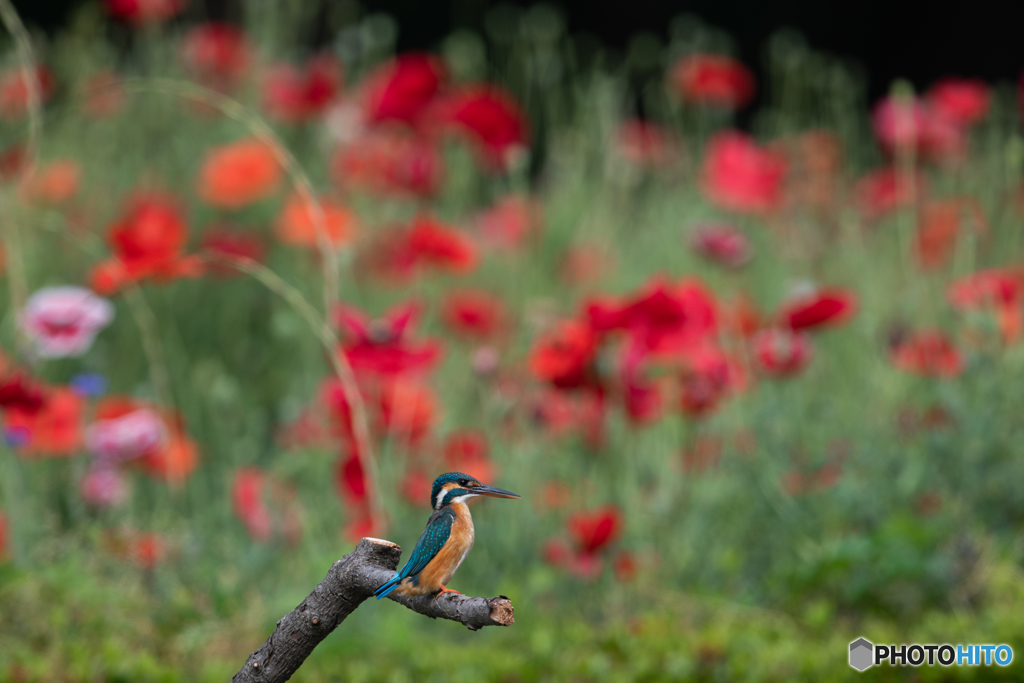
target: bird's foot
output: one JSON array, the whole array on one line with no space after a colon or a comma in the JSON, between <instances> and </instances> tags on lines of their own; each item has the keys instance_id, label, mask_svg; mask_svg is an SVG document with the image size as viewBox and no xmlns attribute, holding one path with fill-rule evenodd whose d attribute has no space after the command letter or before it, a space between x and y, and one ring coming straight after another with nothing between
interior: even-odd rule
<instances>
[{"instance_id":1,"label":"bird's foot","mask_svg":"<svg viewBox=\"0 0 1024 683\"><path fill-rule=\"evenodd\" d=\"M442 585L439 591L439 595L445 593L452 593L461 595L462 594L458 591L451 589L448 588Z\"/></svg>"}]
</instances>

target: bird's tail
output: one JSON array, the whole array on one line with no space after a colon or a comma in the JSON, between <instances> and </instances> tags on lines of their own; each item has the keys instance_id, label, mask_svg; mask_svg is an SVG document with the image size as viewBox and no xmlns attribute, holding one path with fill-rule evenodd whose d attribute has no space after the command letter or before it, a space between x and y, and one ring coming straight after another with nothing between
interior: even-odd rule
<instances>
[{"instance_id":1,"label":"bird's tail","mask_svg":"<svg viewBox=\"0 0 1024 683\"><path fill-rule=\"evenodd\" d=\"M396 588L397 588L402 579L400 574L396 573L390 580L375 590L374 594L378 600L384 598Z\"/></svg>"}]
</instances>

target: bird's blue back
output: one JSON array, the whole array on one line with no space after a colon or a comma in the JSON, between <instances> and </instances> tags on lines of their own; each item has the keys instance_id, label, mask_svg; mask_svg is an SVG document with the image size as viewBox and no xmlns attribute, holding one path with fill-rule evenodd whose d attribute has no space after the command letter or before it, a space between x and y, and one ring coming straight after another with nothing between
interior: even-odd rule
<instances>
[{"instance_id":1,"label":"bird's blue back","mask_svg":"<svg viewBox=\"0 0 1024 683\"><path fill-rule=\"evenodd\" d=\"M394 577L375 591L375 595L379 599L386 596L404 579L409 577L414 584L418 584L418 575L437 554L449 539L455 519L455 512L449 507L444 507L431 515L406 564Z\"/></svg>"}]
</instances>

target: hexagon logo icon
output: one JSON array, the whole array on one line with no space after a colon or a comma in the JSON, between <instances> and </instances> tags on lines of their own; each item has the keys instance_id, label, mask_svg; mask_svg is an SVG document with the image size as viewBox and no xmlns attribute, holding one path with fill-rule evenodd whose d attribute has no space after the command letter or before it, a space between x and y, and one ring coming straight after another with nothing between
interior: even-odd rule
<instances>
[{"instance_id":1,"label":"hexagon logo icon","mask_svg":"<svg viewBox=\"0 0 1024 683\"><path fill-rule=\"evenodd\" d=\"M862 672L873 665L873 644L862 637L850 643L849 648L849 662L850 666L857 670Z\"/></svg>"}]
</instances>

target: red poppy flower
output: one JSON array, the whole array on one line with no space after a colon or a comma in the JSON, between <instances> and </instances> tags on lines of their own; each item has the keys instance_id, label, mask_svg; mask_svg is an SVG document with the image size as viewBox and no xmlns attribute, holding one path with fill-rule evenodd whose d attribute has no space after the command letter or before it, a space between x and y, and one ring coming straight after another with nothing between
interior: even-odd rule
<instances>
[{"instance_id":1,"label":"red poppy flower","mask_svg":"<svg viewBox=\"0 0 1024 683\"><path fill-rule=\"evenodd\" d=\"M351 306L341 305L335 312L336 321L344 334L341 349L356 374L369 373L389 379L409 373L423 373L435 366L441 355L441 346L433 340L418 341L413 339L412 331L418 318L419 307L411 302L392 308L379 318L372 320L363 312Z\"/></svg>"},{"instance_id":2,"label":"red poppy flower","mask_svg":"<svg viewBox=\"0 0 1024 683\"><path fill-rule=\"evenodd\" d=\"M788 329L768 329L757 333L752 340L754 356L760 369L769 376L784 377L799 373L809 362L813 354L813 349L809 335L805 333Z\"/></svg>"},{"instance_id":3,"label":"red poppy flower","mask_svg":"<svg viewBox=\"0 0 1024 683\"><path fill-rule=\"evenodd\" d=\"M715 411L730 392L742 391L747 384L740 366L722 351L714 346L706 346L698 350L691 352L681 376L680 407L683 413L691 417L700 418Z\"/></svg>"},{"instance_id":4,"label":"red poppy flower","mask_svg":"<svg viewBox=\"0 0 1024 683\"><path fill-rule=\"evenodd\" d=\"M671 86L684 101L731 109L737 109L746 105L752 100L755 93L755 82L752 73L740 62L725 55L695 54L680 58L672 67L669 78Z\"/></svg>"},{"instance_id":5,"label":"red poppy flower","mask_svg":"<svg viewBox=\"0 0 1024 683\"><path fill-rule=\"evenodd\" d=\"M180 58L185 68L193 78L217 90L231 90L244 78L250 67L252 58L252 49L244 32L234 25L218 22L208 22L191 28L183 37L180 48Z\"/></svg>"},{"instance_id":6,"label":"red poppy flower","mask_svg":"<svg viewBox=\"0 0 1024 683\"><path fill-rule=\"evenodd\" d=\"M639 292L623 302L592 300L586 305L586 313L592 327L597 332L624 330L629 334L637 350L642 353L669 354L699 347L717 332L717 306L713 297L698 279L685 279L675 284L656 277Z\"/></svg>"},{"instance_id":7,"label":"red poppy flower","mask_svg":"<svg viewBox=\"0 0 1024 683\"><path fill-rule=\"evenodd\" d=\"M498 170L506 170L517 152L528 144L528 126L525 115L519 106L509 94L495 86L483 85L467 87L449 97L441 108L441 120L456 130L466 135L474 145L484 166Z\"/></svg>"},{"instance_id":8,"label":"red poppy flower","mask_svg":"<svg viewBox=\"0 0 1024 683\"><path fill-rule=\"evenodd\" d=\"M154 192L139 192L129 198L118 220L109 227L107 237L116 258L98 265L91 274L92 288L102 295L114 293L126 284L151 277L167 280L183 277L196 277L202 273L202 263L197 257L184 257L183 252L187 239L187 227L175 199L165 194Z\"/></svg>"},{"instance_id":9,"label":"red poppy flower","mask_svg":"<svg viewBox=\"0 0 1024 683\"><path fill-rule=\"evenodd\" d=\"M431 197L440 189L444 171L443 161L436 147L432 142L393 128L384 128L361 135L350 143L338 149L332 161L332 176L338 187L358 187L380 195L391 196Z\"/></svg>"},{"instance_id":10,"label":"red poppy flower","mask_svg":"<svg viewBox=\"0 0 1024 683\"><path fill-rule=\"evenodd\" d=\"M476 340L485 340L493 338L504 329L506 316L502 300L494 295L482 290L455 290L448 292L442 306L441 318L454 333Z\"/></svg>"},{"instance_id":11,"label":"red poppy flower","mask_svg":"<svg viewBox=\"0 0 1024 683\"><path fill-rule=\"evenodd\" d=\"M590 326L576 321L563 321L536 341L529 357L529 367L534 376L561 389L575 389L594 384L592 365L597 351L597 340Z\"/></svg>"},{"instance_id":12,"label":"red poppy flower","mask_svg":"<svg viewBox=\"0 0 1024 683\"><path fill-rule=\"evenodd\" d=\"M14 372L0 376L0 410L6 410L13 409L24 415L33 415L42 409L46 401L46 396L42 387L20 372ZM4 369L1 365L0 370Z\"/></svg>"},{"instance_id":13,"label":"red poppy flower","mask_svg":"<svg viewBox=\"0 0 1024 683\"><path fill-rule=\"evenodd\" d=\"M213 148L207 152L197 179L197 192L206 203L217 208L237 210L271 196L279 187L283 174L283 170L273 150L265 142L251 138Z\"/></svg>"},{"instance_id":14,"label":"red poppy flower","mask_svg":"<svg viewBox=\"0 0 1024 683\"><path fill-rule=\"evenodd\" d=\"M982 81L975 79L947 78L934 84L926 94L927 103L937 114L959 126L971 126L983 119L988 112L991 96L989 86Z\"/></svg>"},{"instance_id":15,"label":"red poppy flower","mask_svg":"<svg viewBox=\"0 0 1024 683\"><path fill-rule=\"evenodd\" d=\"M16 143L0 151L0 180L5 181L9 181L18 177L28 166L28 159L27 150L24 145Z\"/></svg>"},{"instance_id":16,"label":"red poppy flower","mask_svg":"<svg viewBox=\"0 0 1024 683\"><path fill-rule=\"evenodd\" d=\"M419 507L427 506L432 490L432 479L422 471L413 469L406 472L400 484L400 491L405 500L412 505Z\"/></svg>"},{"instance_id":17,"label":"red poppy flower","mask_svg":"<svg viewBox=\"0 0 1024 683\"><path fill-rule=\"evenodd\" d=\"M616 135L616 151L620 157L637 166L652 168L666 167L677 155L679 145L669 131L662 126L653 122L639 119L630 119L620 123Z\"/></svg>"},{"instance_id":18,"label":"red poppy flower","mask_svg":"<svg viewBox=\"0 0 1024 683\"><path fill-rule=\"evenodd\" d=\"M81 175L81 168L77 161L70 159L60 159L40 167L34 168L31 174L23 178L19 189L22 197L28 202L41 205L59 206L68 202L78 193Z\"/></svg>"},{"instance_id":19,"label":"red poppy flower","mask_svg":"<svg viewBox=\"0 0 1024 683\"><path fill-rule=\"evenodd\" d=\"M407 53L398 56L376 68L366 79L363 94L364 117L368 123L395 121L413 125L418 123L438 92L446 76L442 62L432 55L421 53Z\"/></svg>"},{"instance_id":20,"label":"red poppy flower","mask_svg":"<svg viewBox=\"0 0 1024 683\"><path fill-rule=\"evenodd\" d=\"M430 217L422 216L413 221L408 237L408 247L417 261L453 273L464 274L472 271L478 263L477 249L468 237L456 230Z\"/></svg>"},{"instance_id":21,"label":"red poppy flower","mask_svg":"<svg viewBox=\"0 0 1024 683\"><path fill-rule=\"evenodd\" d=\"M962 233L969 230L979 234L987 233L987 223L980 205L973 198L952 198L928 202L921 210L914 244L915 254L920 265L924 268L939 268L949 263L955 251L957 241Z\"/></svg>"},{"instance_id":22,"label":"red poppy flower","mask_svg":"<svg viewBox=\"0 0 1024 683\"><path fill-rule=\"evenodd\" d=\"M235 515L242 521L251 537L257 541L266 541L271 537L273 530L270 514L263 497L267 477L263 471L255 467L244 467L235 472L232 488L232 504Z\"/></svg>"},{"instance_id":23,"label":"red poppy flower","mask_svg":"<svg viewBox=\"0 0 1024 683\"><path fill-rule=\"evenodd\" d=\"M744 233L736 227L726 224L706 224L698 226L693 232L690 241L691 248L700 255L721 265L731 268L739 267L749 261L752 255L749 241Z\"/></svg>"},{"instance_id":24,"label":"red poppy flower","mask_svg":"<svg viewBox=\"0 0 1024 683\"><path fill-rule=\"evenodd\" d=\"M453 432L446 437L442 449L446 467L451 471L465 472L484 482L490 482L496 480L496 469L489 457L489 449L486 435L479 431L466 429Z\"/></svg>"},{"instance_id":25,"label":"red poppy flower","mask_svg":"<svg viewBox=\"0 0 1024 683\"><path fill-rule=\"evenodd\" d=\"M1020 273L1009 269L990 269L977 272L954 281L947 290L947 298L954 309L962 311L988 311L996 316L998 326L1003 342L1008 344L1019 340L1024 332L1024 313L1022 307L1024 296L1024 284Z\"/></svg>"},{"instance_id":26,"label":"red poppy flower","mask_svg":"<svg viewBox=\"0 0 1024 683\"><path fill-rule=\"evenodd\" d=\"M353 452L346 458L338 462L337 483L341 496L351 505L358 505L367 500L368 490L364 472L361 461L357 454Z\"/></svg>"},{"instance_id":27,"label":"red poppy flower","mask_svg":"<svg viewBox=\"0 0 1024 683\"><path fill-rule=\"evenodd\" d=\"M303 68L290 65L277 65L270 68L263 81L263 103L266 110L272 118L285 123L303 123L321 114L340 91L342 79L342 71L340 63L332 55L322 54L309 59Z\"/></svg>"},{"instance_id":28,"label":"red poppy flower","mask_svg":"<svg viewBox=\"0 0 1024 683\"><path fill-rule=\"evenodd\" d=\"M129 557L144 570L152 571L164 560L167 554L167 547L165 541L156 533L145 533L139 535L130 542Z\"/></svg>"},{"instance_id":29,"label":"red poppy flower","mask_svg":"<svg viewBox=\"0 0 1024 683\"><path fill-rule=\"evenodd\" d=\"M738 337L745 338L753 336L762 326L762 314L755 304L747 294L740 292L724 307L723 318L724 327Z\"/></svg>"},{"instance_id":30,"label":"red poppy flower","mask_svg":"<svg viewBox=\"0 0 1024 683\"><path fill-rule=\"evenodd\" d=\"M329 247L340 249L353 241L358 230L358 219L354 212L337 202L325 197L320 197L319 201L323 214L322 224L318 224L316 208L312 202L308 202L297 192L288 199L277 218L274 226L275 234L285 244L313 249L319 249L318 228L323 230Z\"/></svg>"},{"instance_id":31,"label":"red poppy flower","mask_svg":"<svg viewBox=\"0 0 1024 683\"><path fill-rule=\"evenodd\" d=\"M779 207L783 199L782 189L787 170L786 159L780 154L762 149L747 135L732 130L714 135L708 144L703 165L701 187L706 197L715 204L726 209L743 213L759 213L771 211Z\"/></svg>"},{"instance_id":32,"label":"red poppy flower","mask_svg":"<svg viewBox=\"0 0 1024 683\"><path fill-rule=\"evenodd\" d=\"M380 233L370 246L361 256L363 265L376 277L394 283L406 283L426 269L431 268L459 275L464 275L474 270L478 263L479 258L476 245L468 235L429 216L421 215L414 219L410 225L396 228Z\"/></svg>"},{"instance_id":33,"label":"red poppy flower","mask_svg":"<svg viewBox=\"0 0 1024 683\"><path fill-rule=\"evenodd\" d=\"M971 310L988 307L998 307L1010 305L1019 305L1024 291L1024 284L1021 273L1010 269L987 269L957 279L947 288L947 299L953 307L959 310Z\"/></svg>"},{"instance_id":34,"label":"red poppy flower","mask_svg":"<svg viewBox=\"0 0 1024 683\"><path fill-rule=\"evenodd\" d=\"M187 0L104 0L107 13L114 18L136 26L150 24L161 23L181 13L187 5Z\"/></svg>"},{"instance_id":35,"label":"red poppy flower","mask_svg":"<svg viewBox=\"0 0 1024 683\"><path fill-rule=\"evenodd\" d=\"M438 413L436 396L430 388L413 381L399 379L388 383L381 392L380 411L380 433L389 434L407 444L415 445L428 435L437 420Z\"/></svg>"},{"instance_id":36,"label":"red poppy flower","mask_svg":"<svg viewBox=\"0 0 1024 683\"><path fill-rule=\"evenodd\" d=\"M215 225L207 228L202 238L201 245L206 254L224 262L229 262L239 259L247 259L258 263L263 261L266 250L266 246L258 233L251 230L238 229L223 225ZM225 276L238 275L240 271L222 263L218 264L215 260L210 269L217 274Z\"/></svg>"},{"instance_id":37,"label":"red poppy flower","mask_svg":"<svg viewBox=\"0 0 1024 683\"><path fill-rule=\"evenodd\" d=\"M138 462L142 469L150 476L172 484L181 484L195 470L199 463L199 453L196 444L182 430L179 424L169 424L170 432L166 446L140 458Z\"/></svg>"},{"instance_id":38,"label":"red poppy flower","mask_svg":"<svg viewBox=\"0 0 1024 683\"><path fill-rule=\"evenodd\" d=\"M29 444L19 453L33 457L69 457L75 455L81 448L83 441L83 420L85 407L83 399L68 387L56 387L45 390L44 401L41 407L28 406L28 410L11 406L4 408L4 423L7 428L25 430L30 436Z\"/></svg>"},{"instance_id":39,"label":"red poppy flower","mask_svg":"<svg viewBox=\"0 0 1024 683\"><path fill-rule=\"evenodd\" d=\"M641 378L639 372L627 372L623 384L623 390L626 414L630 422L635 425L646 424L656 421L661 415L664 403L662 391L658 383Z\"/></svg>"},{"instance_id":40,"label":"red poppy flower","mask_svg":"<svg viewBox=\"0 0 1024 683\"><path fill-rule=\"evenodd\" d=\"M28 85L24 77L23 70L19 67L11 67L0 73L0 118L8 120L16 120L25 115L28 109ZM55 89L55 79L48 68L39 65L36 69L37 92L41 103L45 103L52 95Z\"/></svg>"},{"instance_id":41,"label":"red poppy flower","mask_svg":"<svg viewBox=\"0 0 1024 683\"><path fill-rule=\"evenodd\" d=\"M570 516L567 521L567 527L580 553L590 555L597 553L612 543L619 536L622 524L622 516L617 507L610 505L605 506L588 512L580 512Z\"/></svg>"},{"instance_id":42,"label":"red poppy flower","mask_svg":"<svg viewBox=\"0 0 1024 683\"><path fill-rule=\"evenodd\" d=\"M852 291L835 288L828 288L806 295L801 295L785 303L779 315L781 322L792 330L796 331L812 329L824 326L835 326L845 323L855 314L857 307L857 297Z\"/></svg>"},{"instance_id":43,"label":"red poppy flower","mask_svg":"<svg viewBox=\"0 0 1024 683\"><path fill-rule=\"evenodd\" d=\"M905 372L923 376L952 378L960 374L965 366L961 353L949 338L943 332L936 330L924 330L906 337L895 344L890 351L890 360L895 367Z\"/></svg>"},{"instance_id":44,"label":"red poppy flower","mask_svg":"<svg viewBox=\"0 0 1024 683\"><path fill-rule=\"evenodd\" d=\"M906 176L892 167L886 167L871 172L860 179L855 186L854 193L856 204L866 219L877 219L897 208L907 205L926 196L928 190L927 179L916 169L911 176Z\"/></svg>"}]
</instances>

